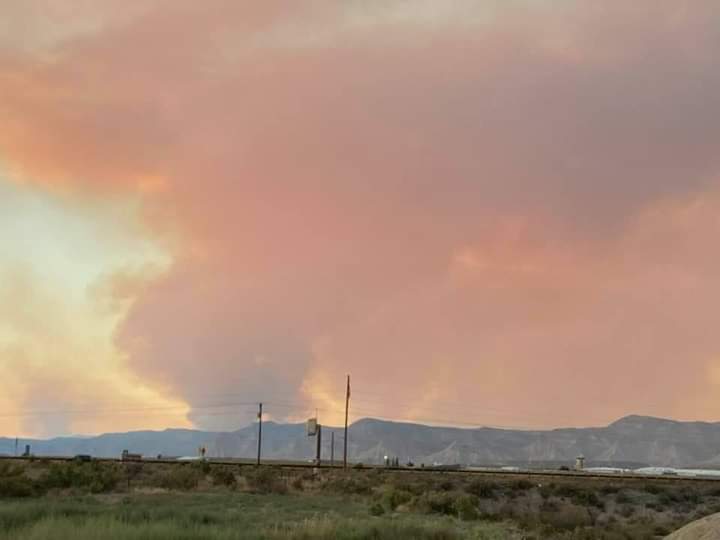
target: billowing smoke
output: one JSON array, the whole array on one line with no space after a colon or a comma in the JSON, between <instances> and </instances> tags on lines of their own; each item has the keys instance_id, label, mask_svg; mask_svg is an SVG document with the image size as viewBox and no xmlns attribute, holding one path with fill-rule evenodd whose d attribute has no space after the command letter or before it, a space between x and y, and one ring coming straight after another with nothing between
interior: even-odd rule
<instances>
[{"instance_id":1,"label":"billowing smoke","mask_svg":"<svg viewBox=\"0 0 720 540\"><path fill-rule=\"evenodd\" d=\"M719 259L712 248L717 232L720 123L712 120L720 110L720 7L712 1L561 2L463 3L433 13L426 2L304 2L211 2L159 1L131 15L112 1L73 37L61 35L36 47L9 47L0 58L1 149L3 158L29 180L62 185L70 192L142 197L144 232L164 244L174 259L168 271L133 292L134 305L116 333L132 372L192 406L191 420L204 427L232 427L252 417L249 407L232 416L208 415L201 405L268 402L270 414L281 420L323 407L334 421L346 372L355 375L354 414L527 426L604 422L627 412L710 417L719 411L709 398L716 389L720 343L713 330Z\"/></svg>"}]
</instances>

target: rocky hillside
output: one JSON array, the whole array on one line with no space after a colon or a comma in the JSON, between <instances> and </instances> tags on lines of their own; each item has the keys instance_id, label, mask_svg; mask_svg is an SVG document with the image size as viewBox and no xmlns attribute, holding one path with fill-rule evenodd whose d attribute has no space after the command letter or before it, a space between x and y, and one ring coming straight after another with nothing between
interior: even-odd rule
<instances>
[{"instance_id":1,"label":"rocky hillside","mask_svg":"<svg viewBox=\"0 0 720 540\"><path fill-rule=\"evenodd\" d=\"M368 419L358 421L350 427L349 458L354 462L380 463L385 455L399 457L403 462L484 465L572 463L577 455L585 455L589 464L642 465L711 467L720 465L720 423L682 422L647 417L629 416L605 427L532 431L509 430L488 428L468 429L428 426ZM160 432L137 432L104 435L90 438L65 438L46 441L22 441L20 447L29 442L35 454L64 455L86 453L98 456L117 456L124 448L147 455L195 455L199 445L207 445L210 455L220 457L254 457L257 449L257 426L249 426L234 432L218 433L187 430L168 430ZM263 456L270 459L311 459L315 453L315 439L306 437L303 424L281 424L266 422L263 426ZM326 427L323 433L323 458L330 459L331 432L335 431L335 458L342 459L343 429ZM0 439L0 453L13 454L14 439Z\"/></svg>"},{"instance_id":2,"label":"rocky hillside","mask_svg":"<svg viewBox=\"0 0 720 540\"><path fill-rule=\"evenodd\" d=\"M385 455L395 456L418 463L458 463L474 465L539 464L572 463L578 455L585 455L589 464L680 466L707 466L720 465L720 423L682 422L647 417L629 416L603 428L560 429L545 431L524 431L487 428L475 429L445 428L367 419L356 422L350 428L349 454L354 462L380 463ZM280 458L308 458L314 456L314 440L307 440L301 425L274 425L264 432L264 456ZM255 427L250 427L231 433L216 437L214 449L219 455L235 455L252 456L257 443ZM330 428L326 428L323 440L323 456L330 456ZM336 456L340 455L342 447L342 430L336 427Z\"/></svg>"}]
</instances>

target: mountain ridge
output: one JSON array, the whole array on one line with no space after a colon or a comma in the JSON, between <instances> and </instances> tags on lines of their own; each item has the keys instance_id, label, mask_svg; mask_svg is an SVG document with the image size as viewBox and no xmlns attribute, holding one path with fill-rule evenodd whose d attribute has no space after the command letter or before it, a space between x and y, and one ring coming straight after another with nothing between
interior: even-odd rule
<instances>
[{"instance_id":1,"label":"mountain ridge","mask_svg":"<svg viewBox=\"0 0 720 540\"><path fill-rule=\"evenodd\" d=\"M439 426L365 418L357 420L349 428L348 458L354 462L381 463L386 455L417 463L459 463L467 465L490 465L560 463L572 463L577 455L585 455L588 464L632 464L675 467L688 466L720 466L720 422L689 422L639 415L628 415L603 427L563 428L544 430L527 430L487 427L468 428ZM254 424L229 432L218 432L179 428L110 433L89 437L59 437L51 439L22 439L21 449L28 443L35 455L65 455L90 454L99 457L118 457L124 448L147 456L164 455L178 456L197 455L199 446L205 446L210 456L223 458L256 456L257 447L257 428ZM306 436L304 423L284 424L268 421L263 423L263 457L267 459L311 459L315 453L315 439ZM329 459L331 434L335 432L335 456L341 456L343 431L340 427L324 426L323 431L323 458ZM13 455L15 438L0 438L0 454Z\"/></svg>"}]
</instances>

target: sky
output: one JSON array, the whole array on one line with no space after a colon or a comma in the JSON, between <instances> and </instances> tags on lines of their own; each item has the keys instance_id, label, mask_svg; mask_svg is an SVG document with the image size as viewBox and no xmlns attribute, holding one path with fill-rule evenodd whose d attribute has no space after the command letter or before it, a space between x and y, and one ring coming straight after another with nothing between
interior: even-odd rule
<instances>
[{"instance_id":1,"label":"sky","mask_svg":"<svg viewBox=\"0 0 720 540\"><path fill-rule=\"evenodd\" d=\"M712 0L455 0L244 1L216 0L3 0L0 15L0 406L0 434L23 437L178 427L230 430L250 423L261 400L268 419L297 422L317 413L324 424L342 423L346 374L352 374L351 420L368 416L437 424L530 428L605 425L627 414L720 421L720 334L717 330L720 217L720 4Z\"/></svg>"}]
</instances>

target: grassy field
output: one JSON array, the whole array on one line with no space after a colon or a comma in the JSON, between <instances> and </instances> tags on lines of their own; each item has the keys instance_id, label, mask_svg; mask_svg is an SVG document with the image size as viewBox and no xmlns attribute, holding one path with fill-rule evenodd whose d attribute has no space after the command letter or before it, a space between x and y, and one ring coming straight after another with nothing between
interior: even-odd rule
<instances>
[{"instance_id":1,"label":"grassy field","mask_svg":"<svg viewBox=\"0 0 720 540\"><path fill-rule=\"evenodd\" d=\"M0 513L0 534L9 539L172 539L316 539L448 539L471 538L494 539L513 538L513 526L465 522L448 517L425 516L414 514L370 516L366 502L356 498L340 498L332 496L258 495L243 493L200 493L196 494L140 494L117 497L109 496L72 497L65 499L30 499L3 504Z\"/></svg>"},{"instance_id":2,"label":"grassy field","mask_svg":"<svg viewBox=\"0 0 720 540\"><path fill-rule=\"evenodd\" d=\"M313 471L213 465L198 463L170 465L131 463L55 463L40 460L23 464L0 463L0 537L14 539L196 539L415 539L646 540L660 538L694 519L720 511L720 485L711 482L691 484L675 482L568 479L541 484L522 478L489 479L475 476L437 473L403 473L379 470Z\"/></svg>"}]
</instances>

